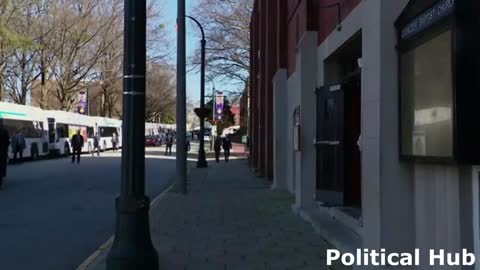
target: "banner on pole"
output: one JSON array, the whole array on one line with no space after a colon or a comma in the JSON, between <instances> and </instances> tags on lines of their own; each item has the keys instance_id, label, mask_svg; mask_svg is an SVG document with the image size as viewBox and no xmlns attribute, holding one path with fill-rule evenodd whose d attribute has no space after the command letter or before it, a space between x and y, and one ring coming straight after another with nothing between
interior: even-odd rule
<instances>
[{"instance_id":1,"label":"banner on pole","mask_svg":"<svg viewBox=\"0 0 480 270\"><path fill-rule=\"evenodd\" d=\"M223 92L217 92L217 94L215 98L215 119L216 121L220 121L223 119L224 109L224 97Z\"/></svg>"},{"instance_id":2,"label":"banner on pole","mask_svg":"<svg viewBox=\"0 0 480 270\"><path fill-rule=\"evenodd\" d=\"M79 94L78 104L77 111L79 114L88 115L88 100L87 95L88 95L86 91L80 91Z\"/></svg>"}]
</instances>

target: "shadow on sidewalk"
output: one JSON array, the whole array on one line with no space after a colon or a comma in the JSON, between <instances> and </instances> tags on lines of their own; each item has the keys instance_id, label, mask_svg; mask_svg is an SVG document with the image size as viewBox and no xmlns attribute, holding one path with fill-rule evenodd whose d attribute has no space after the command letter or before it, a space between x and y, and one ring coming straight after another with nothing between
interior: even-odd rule
<instances>
[{"instance_id":1,"label":"shadow on sidewalk","mask_svg":"<svg viewBox=\"0 0 480 270\"><path fill-rule=\"evenodd\" d=\"M172 191L168 193L151 208L151 223L152 239L160 258L160 269L206 269L210 270L221 269L237 269L241 270L266 269L348 269L341 267L327 267L325 262L326 250L330 245L313 230L312 226L293 214L291 207L294 198L290 193L270 190L270 182L254 176L253 172L248 168L246 160L236 160L228 163L223 162L219 164L213 163L206 169L193 168L188 177L188 195L182 195ZM103 258L87 269L104 269Z\"/></svg>"}]
</instances>

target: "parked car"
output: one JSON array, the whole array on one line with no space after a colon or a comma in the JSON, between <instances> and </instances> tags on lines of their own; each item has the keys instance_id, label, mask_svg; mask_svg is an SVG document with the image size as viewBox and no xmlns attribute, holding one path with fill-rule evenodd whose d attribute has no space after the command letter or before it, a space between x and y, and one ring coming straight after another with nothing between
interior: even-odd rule
<instances>
[{"instance_id":1,"label":"parked car","mask_svg":"<svg viewBox=\"0 0 480 270\"><path fill-rule=\"evenodd\" d=\"M151 146L155 147L160 146L159 140L155 137L157 136L146 136L145 139L145 146Z\"/></svg>"}]
</instances>

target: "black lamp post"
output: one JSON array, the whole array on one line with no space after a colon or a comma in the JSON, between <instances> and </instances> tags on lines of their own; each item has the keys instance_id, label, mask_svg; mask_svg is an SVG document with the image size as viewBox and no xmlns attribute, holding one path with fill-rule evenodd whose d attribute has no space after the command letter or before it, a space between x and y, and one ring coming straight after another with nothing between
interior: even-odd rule
<instances>
[{"instance_id":1,"label":"black lamp post","mask_svg":"<svg viewBox=\"0 0 480 270\"><path fill-rule=\"evenodd\" d=\"M202 36L201 43L201 60L200 91L200 108L196 108L195 111L200 120L199 145L198 157L197 166L199 168L204 168L208 166L206 159L204 140L205 128L205 119L209 113L209 109L205 108L205 49L206 43L204 31L199 21L194 18L190 16L185 16L192 20L197 24L201 31Z\"/></svg>"},{"instance_id":2,"label":"black lamp post","mask_svg":"<svg viewBox=\"0 0 480 270\"><path fill-rule=\"evenodd\" d=\"M123 134L121 190L120 196L116 200L116 217L115 240L106 261L106 270L132 270L136 269L149 270L158 270L158 256L152 244L149 225L149 213L150 200L145 195L145 153L144 142L145 120L145 81L146 59L146 0L125 0L124 35L124 65L123 94Z\"/></svg>"}]
</instances>

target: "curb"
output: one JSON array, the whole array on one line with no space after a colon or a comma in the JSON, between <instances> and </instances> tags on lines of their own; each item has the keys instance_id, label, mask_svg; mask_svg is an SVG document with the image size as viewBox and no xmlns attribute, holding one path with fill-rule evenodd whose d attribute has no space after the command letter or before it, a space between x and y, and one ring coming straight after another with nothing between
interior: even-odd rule
<instances>
[{"instance_id":1,"label":"curb","mask_svg":"<svg viewBox=\"0 0 480 270\"><path fill-rule=\"evenodd\" d=\"M113 244L114 239L114 235L113 235L95 251L80 265L75 269L77 270L87 270L89 266ZM163 191L156 197L154 199L150 204L150 207L154 206L163 197L172 190L176 183L175 180L172 184Z\"/></svg>"}]
</instances>

